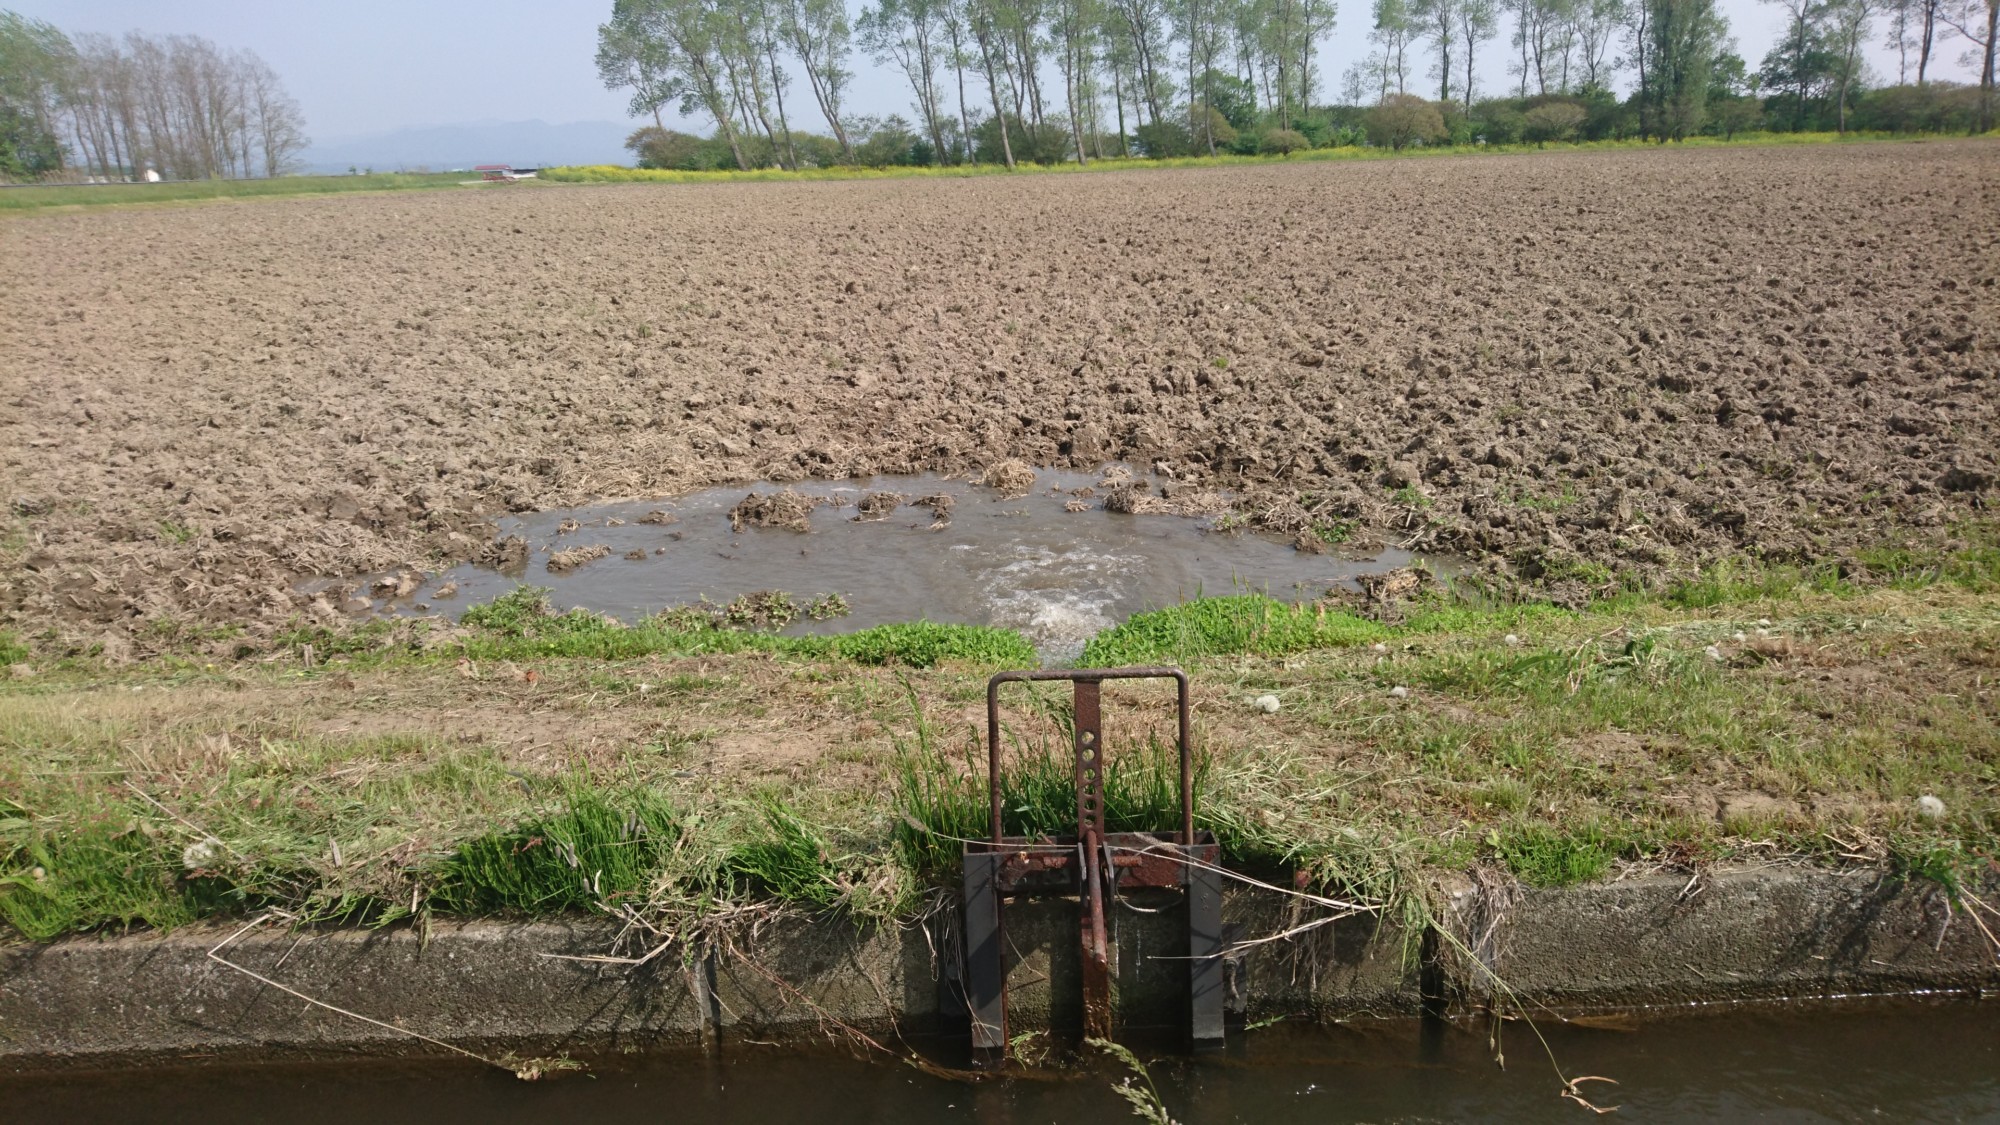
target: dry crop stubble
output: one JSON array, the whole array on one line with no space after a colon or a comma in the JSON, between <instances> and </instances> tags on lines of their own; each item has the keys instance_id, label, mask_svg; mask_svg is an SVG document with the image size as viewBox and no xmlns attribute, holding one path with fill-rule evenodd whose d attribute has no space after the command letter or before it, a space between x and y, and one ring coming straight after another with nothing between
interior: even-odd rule
<instances>
[{"instance_id":1,"label":"dry crop stubble","mask_svg":"<svg viewBox=\"0 0 2000 1125\"><path fill-rule=\"evenodd\" d=\"M13 527L0 583L0 627L124 655L196 641L221 653L250 648L311 607L294 580L475 557L494 514L758 478L790 481L922 468L969 472L1004 460L1089 466L1117 457L1198 487L1230 486L1256 511L1302 496L1331 529L1357 528L1508 564L1568 599L1622 571L1657 573L1744 552L1789 559L1836 557L1891 535L1936 544L1993 494L2000 312L1991 244L2000 226L2000 146L1968 143L1601 153L1010 179L650 187L300 199L268 204L41 216L9 222L0 343L10 374L0 425Z\"/></svg>"}]
</instances>

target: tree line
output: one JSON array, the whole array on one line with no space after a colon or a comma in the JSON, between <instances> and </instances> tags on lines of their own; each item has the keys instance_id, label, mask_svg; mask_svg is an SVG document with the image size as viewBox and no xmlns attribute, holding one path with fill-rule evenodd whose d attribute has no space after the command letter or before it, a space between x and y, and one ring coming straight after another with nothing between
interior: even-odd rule
<instances>
[{"instance_id":1,"label":"tree line","mask_svg":"<svg viewBox=\"0 0 2000 1125\"><path fill-rule=\"evenodd\" d=\"M142 179L150 172L168 180L276 176L293 170L307 142L300 110L273 69L251 51L227 49L196 35L67 35L49 23L0 10L0 176L19 179L66 174L113 180Z\"/></svg>"},{"instance_id":2,"label":"tree line","mask_svg":"<svg viewBox=\"0 0 2000 1125\"><path fill-rule=\"evenodd\" d=\"M618 0L599 33L598 70L607 87L629 91L631 114L654 119L627 142L645 166L680 168L1040 162L1258 152L1359 143L1391 144L1636 137L1664 140L1765 129L1990 130L1994 121L1994 28L2000 0L1765 0L1786 8L1788 34L1755 69L1735 55L1727 20L1712 0L1373 0L1368 55L1331 84L1315 48L1335 31L1336 0L873 0L851 21L844 0ZM910 90L912 117L864 118L845 104L858 57L899 77ZM1981 78L1976 90L1932 79L1937 50L1957 40ZM1881 26L1900 61L1896 86L1873 86L1862 55ZM1482 92L1477 62L1505 32L1509 85ZM709 139L674 132L662 117L668 107L714 126Z\"/></svg>"}]
</instances>

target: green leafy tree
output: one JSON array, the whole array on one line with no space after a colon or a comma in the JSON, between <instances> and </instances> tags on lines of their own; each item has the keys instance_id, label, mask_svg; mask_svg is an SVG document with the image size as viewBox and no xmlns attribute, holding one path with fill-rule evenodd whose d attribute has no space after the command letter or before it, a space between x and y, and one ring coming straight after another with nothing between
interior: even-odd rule
<instances>
[{"instance_id":1,"label":"green leafy tree","mask_svg":"<svg viewBox=\"0 0 2000 1125\"><path fill-rule=\"evenodd\" d=\"M600 71L615 88L639 72L636 61L630 70L613 68L607 73L602 60L625 50L644 60L659 84L651 93L678 99L682 114L704 112L714 120L739 169L750 168L730 107L732 94L724 64L722 39L730 28L714 0L616 0L611 21L599 28Z\"/></svg>"},{"instance_id":2,"label":"green leafy tree","mask_svg":"<svg viewBox=\"0 0 2000 1125\"><path fill-rule=\"evenodd\" d=\"M1649 109L1656 133L1661 139L1682 140L1699 129L1703 123L1711 69L1727 35L1727 23L1715 7L1715 0L1642 0L1648 14L1645 40L1647 85L1640 94Z\"/></svg>"},{"instance_id":3,"label":"green leafy tree","mask_svg":"<svg viewBox=\"0 0 2000 1125\"><path fill-rule=\"evenodd\" d=\"M1543 145L1551 141L1572 141L1585 123L1587 114L1583 107L1568 101L1550 101L1527 110L1524 116L1524 134L1527 139Z\"/></svg>"},{"instance_id":4,"label":"green leafy tree","mask_svg":"<svg viewBox=\"0 0 2000 1125\"><path fill-rule=\"evenodd\" d=\"M1311 145L1308 139L1302 134L1294 130L1280 128L1270 130L1263 135L1259 144L1259 151L1264 154L1288 156L1294 152L1309 149Z\"/></svg>"},{"instance_id":5,"label":"green leafy tree","mask_svg":"<svg viewBox=\"0 0 2000 1125\"><path fill-rule=\"evenodd\" d=\"M1366 119L1366 128L1371 143L1399 151L1411 145L1435 143L1447 137L1447 128L1438 107L1415 94L1390 94L1369 112Z\"/></svg>"},{"instance_id":6,"label":"green leafy tree","mask_svg":"<svg viewBox=\"0 0 2000 1125\"><path fill-rule=\"evenodd\" d=\"M647 126L633 132L625 141L625 147L634 154L640 168L661 169L694 170L704 166L701 161L702 151L707 143L698 137L657 126Z\"/></svg>"},{"instance_id":7,"label":"green leafy tree","mask_svg":"<svg viewBox=\"0 0 2000 1125\"><path fill-rule=\"evenodd\" d=\"M1789 91L1792 103L1791 130L1804 131L1808 122L1808 106L1823 98L1832 64L1826 41L1827 0L1766 0L1781 7L1785 17L1784 32L1766 55L1760 72L1763 84L1767 89Z\"/></svg>"},{"instance_id":8,"label":"green leafy tree","mask_svg":"<svg viewBox=\"0 0 2000 1125\"><path fill-rule=\"evenodd\" d=\"M1207 79L1216 74L1216 66L1228 38L1228 24L1223 0L1175 0L1170 11L1175 30L1183 43L1189 96L1189 119L1193 131L1211 156L1215 154L1218 140L1212 128L1215 84Z\"/></svg>"},{"instance_id":9,"label":"green leafy tree","mask_svg":"<svg viewBox=\"0 0 2000 1125\"><path fill-rule=\"evenodd\" d=\"M18 178L38 175L62 168L65 152L59 137L58 115L62 102L62 92L75 64L77 52L65 34L51 24L0 9L0 174Z\"/></svg>"},{"instance_id":10,"label":"green leafy tree","mask_svg":"<svg viewBox=\"0 0 2000 1125\"><path fill-rule=\"evenodd\" d=\"M1258 109L1255 87L1247 80L1222 71L1210 70L1200 76L1199 81L1203 89L1203 99L1236 131L1252 128L1257 123Z\"/></svg>"},{"instance_id":11,"label":"green leafy tree","mask_svg":"<svg viewBox=\"0 0 2000 1125\"><path fill-rule=\"evenodd\" d=\"M998 140L997 151L1008 169L1015 169L1016 162L1012 137L1018 126L1009 122L1003 105L1002 76L996 65L996 58L1005 45L1001 41L1001 29L991 0L967 0L967 24L978 48L980 66L987 85L993 111L989 123ZM989 145L983 151L994 151Z\"/></svg>"},{"instance_id":12,"label":"green leafy tree","mask_svg":"<svg viewBox=\"0 0 2000 1125\"><path fill-rule=\"evenodd\" d=\"M63 151L55 136L44 128L32 117L9 104L0 104L0 175L12 179L32 178L61 167Z\"/></svg>"}]
</instances>

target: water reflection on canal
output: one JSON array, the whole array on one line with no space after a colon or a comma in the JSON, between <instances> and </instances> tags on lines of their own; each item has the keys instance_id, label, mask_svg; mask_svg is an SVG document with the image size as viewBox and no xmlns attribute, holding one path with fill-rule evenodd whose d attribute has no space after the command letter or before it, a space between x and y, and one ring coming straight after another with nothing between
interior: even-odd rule
<instances>
[{"instance_id":1,"label":"water reflection on canal","mask_svg":"<svg viewBox=\"0 0 2000 1125\"><path fill-rule=\"evenodd\" d=\"M966 1084L930 1076L904 1064L868 1061L831 1051L804 1053L740 1044L720 1064L685 1055L598 1059L587 1073L529 1084L479 1066L433 1062L199 1067L0 1080L6 1122L285 1122L290 1125L400 1121L435 1123L690 1121L722 1123L1027 1123L1137 1120L1112 1088L1121 1070L1093 1067ZM1657 1122L2000 1122L2000 1004L1954 1000L1800 1008L1767 1007L1587 1028L1543 1025L1543 1032L1564 1073L1616 1078L1584 1087L1596 1104L1621 1106L1614 1120ZM1504 1040L1507 1067L1495 1066L1483 1027L1374 1023L1325 1029L1276 1026L1239 1036L1230 1051L1209 1058L1157 1060L1152 1071L1171 1115L1181 1123L1597 1121L1589 1111L1564 1099L1548 1055L1525 1025L1511 1024Z\"/></svg>"}]
</instances>

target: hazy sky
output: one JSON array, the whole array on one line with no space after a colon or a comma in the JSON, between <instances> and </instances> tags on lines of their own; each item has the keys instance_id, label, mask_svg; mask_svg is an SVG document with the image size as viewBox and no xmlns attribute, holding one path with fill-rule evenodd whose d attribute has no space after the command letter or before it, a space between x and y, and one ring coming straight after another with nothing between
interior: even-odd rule
<instances>
[{"instance_id":1,"label":"hazy sky","mask_svg":"<svg viewBox=\"0 0 2000 1125\"><path fill-rule=\"evenodd\" d=\"M227 46L249 47L274 66L302 104L311 134L322 141L410 126L493 120L624 120L625 96L602 89L593 65L596 26L610 15L610 0L79 0L0 0L4 6L75 32L195 33ZM1323 91L1332 96L1345 69L1367 51L1367 0L1343 0L1333 35L1323 43ZM1758 0L1720 0L1744 58L1755 68L1783 24L1780 9ZM912 116L910 90L890 72L856 56L857 81L850 102L855 112ZM1497 92L1507 84L1505 29L1481 51L1481 90ZM1878 26L1870 59L1877 73L1895 80L1895 53L1878 45L1887 32ZM802 79L796 83L797 127L821 128ZM1942 44L1940 76L1968 80L1955 64L1964 42Z\"/></svg>"}]
</instances>

